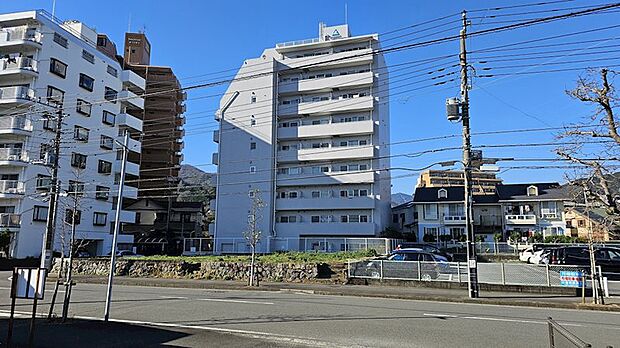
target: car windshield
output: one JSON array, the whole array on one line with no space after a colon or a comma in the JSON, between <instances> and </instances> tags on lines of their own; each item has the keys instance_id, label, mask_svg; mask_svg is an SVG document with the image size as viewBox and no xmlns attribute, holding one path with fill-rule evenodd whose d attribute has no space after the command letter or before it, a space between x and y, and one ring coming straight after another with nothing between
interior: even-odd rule
<instances>
[{"instance_id":1,"label":"car windshield","mask_svg":"<svg viewBox=\"0 0 620 348\"><path fill-rule=\"evenodd\" d=\"M448 259L446 257L439 255L434 255L434 256L437 261L444 262L448 262Z\"/></svg>"}]
</instances>

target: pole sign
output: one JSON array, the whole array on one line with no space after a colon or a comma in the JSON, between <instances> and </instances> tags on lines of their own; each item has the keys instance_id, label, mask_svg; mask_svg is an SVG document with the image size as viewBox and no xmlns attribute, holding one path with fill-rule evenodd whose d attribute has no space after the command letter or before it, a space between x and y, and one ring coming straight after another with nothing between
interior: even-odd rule
<instances>
[{"instance_id":1,"label":"pole sign","mask_svg":"<svg viewBox=\"0 0 620 348\"><path fill-rule=\"evenodd\" d=\"M15 280L13 294L15 298L26 299L34 299L35 297L41 301L44 297L44 293L46 270L45 268L17 268L14 273Z\"/></svg>"},{"instance_id":2,"label":"pole sign","mask_svg":"<svg viewBox=\"0 0 620 348\"><path fill-rule=\"evenodd\" d=\"M582 287L583 285L584 273L581 271L560 271L560 285L564 287Z\"/></svg>"}]
</instances>

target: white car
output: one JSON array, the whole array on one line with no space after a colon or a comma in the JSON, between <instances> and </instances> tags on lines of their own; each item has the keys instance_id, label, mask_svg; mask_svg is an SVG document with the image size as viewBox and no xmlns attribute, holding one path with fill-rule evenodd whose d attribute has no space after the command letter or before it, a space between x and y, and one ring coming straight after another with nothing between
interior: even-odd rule
<instances>
[{"instance_id":1,"label":"white car","mask_svg":"<svg viewBox=\"0 0 620 348\"><path fill-rule=\"evenodd\" d=\"M535 252L534 253L533 247L527 247L527 248L521 251L519 255L519 260L523 262L530 263L530 259L534 256Z\"/></svg>"},{"instance_id":2,"label":"white car","mask_svg":"<svg viewBox=\"0 0 620 348\"><path fill-rule=\"evenodd\" d=\"M541 264L543 258L543 254L545 250L546 249L542 249L537 251L529 258L528 263L535 264Z\"/></svg>"}]
</instances>

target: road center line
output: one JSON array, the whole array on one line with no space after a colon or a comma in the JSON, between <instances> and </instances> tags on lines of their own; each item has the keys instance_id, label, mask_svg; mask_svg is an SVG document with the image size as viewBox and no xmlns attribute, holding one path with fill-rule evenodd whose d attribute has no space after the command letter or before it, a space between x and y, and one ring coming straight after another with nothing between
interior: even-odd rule
<instances>
[{"instance_id":1,"label":"road center line","mask_svg":"<svg viewBox=\"0 0 620 348\"><path fill-rule=\"evenodd\" d=\"M239 300L219 299L206 299L202 298L204 299L197 299L198 301L202 301L221 302L240 303L249 304L255 304L270 305L274 305L274 303L270 302L246 301L248 300Z\"/></svg>"},{"instance_id":2,"label":"road center line","mask_svg":"<svg viewBox=\"0 0 620 348\"><path fill-rule=\"evenodd\" d=\"M457 316L453 315L446 314L432 313L423 313L423 316L438 317L446 317L457 318Z\"/></svg>"},{"instance_id":3,"label":"road center line","mask_svg":"<svg viewBox=\"0 0 620 348\"><path fill-rule=\"evenodd\" d=\"M188 297L176 296L160 296L160 298L167 299L186 299L184 300L188 299Z\"/></svg>"}]
</instances>

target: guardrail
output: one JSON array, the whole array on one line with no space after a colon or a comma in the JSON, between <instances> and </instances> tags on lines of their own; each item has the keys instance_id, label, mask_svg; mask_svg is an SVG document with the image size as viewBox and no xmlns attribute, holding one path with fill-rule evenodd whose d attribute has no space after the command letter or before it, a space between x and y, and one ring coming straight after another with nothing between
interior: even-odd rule
<instances>
[{"instance_id":1,"label":"guardrail","mask_svg":"<svg viewBox=\"0 0 620 348\"><path fill-rule=\"evenodd\" d=\"M433 281L437 281L463 283L467 282L467 263L461 262L398 261L379 260L348 261L348 278L364 278L371 279ZM550 265L540 266L515 263L478 263L478 283L487 284L557 287L568 287L581 288L581 281L567 282L563 272L578 272L585 273L588 267L567 265Z\"/></svg>"},{"instance_id":2,"label":"guardrail","mask_svg":"<svg viewBox=\"0 0 620 348\"><path fill-rule=\"evenodd\" d=\"M585 342L572 333L549 317L547 321L548 325L549 337L549 348L568 348L572 347L581 348L589 348L593 346Z\"/></svg>"}]
</instances>

